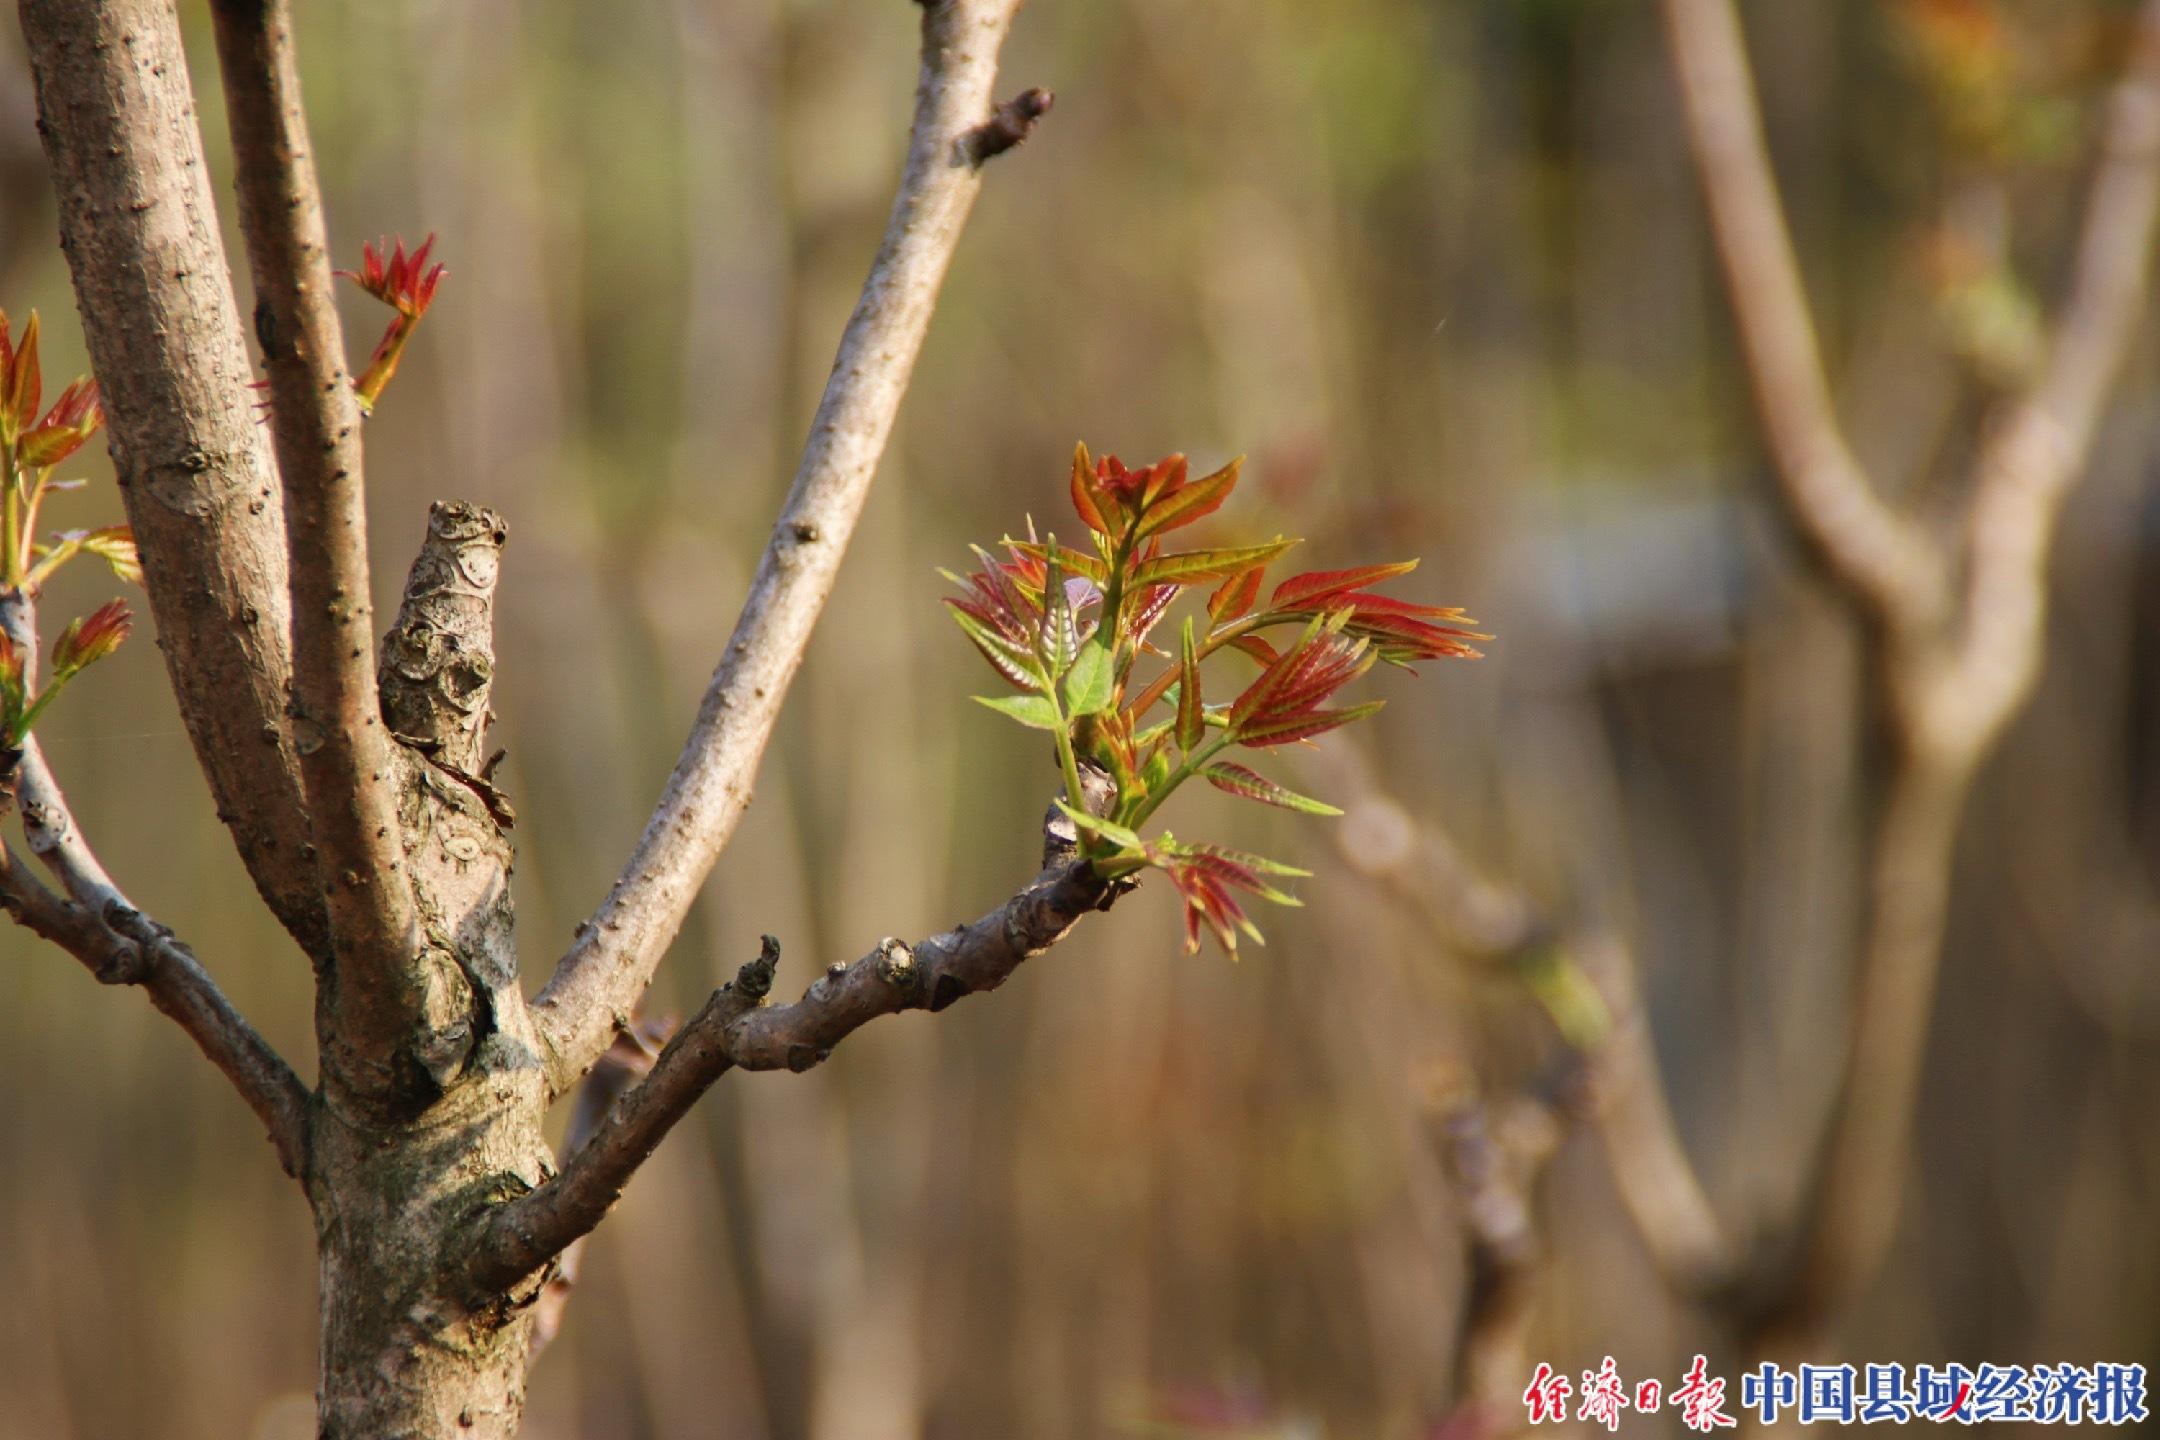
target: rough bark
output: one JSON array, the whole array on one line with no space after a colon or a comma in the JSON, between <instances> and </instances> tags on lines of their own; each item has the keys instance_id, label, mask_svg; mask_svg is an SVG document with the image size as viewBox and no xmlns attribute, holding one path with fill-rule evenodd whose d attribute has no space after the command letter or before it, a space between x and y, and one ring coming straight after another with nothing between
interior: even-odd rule
<instances>
[{"instance_id":1,"label":"rough bark","mask_svg":"<svg viewBox=\"0 0 2160 1440\"><path fill-rule=\"evenodd\" d=\"M394 1086L394 1056L413 1017L406 969L417 943L417 916L397 832L394 766L376 695L360 410L347 369L311 146L301 100L289 10L283 0L221 0L212 7L235 162L238 209L256 294L256 326L268 375L269 417L283 489L291 590L292 684L288 712L337 968L328 992L338 1040L331 1080L358 1093Z\"/></svg>"},{"instance_id":2,"label":"rough bark","mask_svg":"<svg viewBox=\"0 0 2160 1440\"><path fill-rule=\"evenodd\" d=\"M1066 868L1047 874L983 923L841 968L794 1005L734 1013L723 1065L710 1065L709 1026L604 1118L587 1116L594 1142L565 1162L583 1181L556 1184L541 1119L628 1020L696 887L731 831L880 457L986 158L1016 144L1051 103L1042 91L993 108L989 86L1017 0L927 0L916 121L893 215L757 580L675 775L622 879L534 1010L523 999L513 934L511 808L489 777L493 591L506 527L492 511L453 502L435 505L395 623L371 660L358 447L284 5L277 0L220 0L215 6L283 480L274 472L258 429L173 11L155 0L21 0L74 275L176 689L204 766L259 886L315 960L322 1085L312 1096L220 997L190 953L126 904L73 832L33 746L23 782L40 807L31 838L69 893L57 896L0 848L0 903L108 979L142 983L235 1081L303 1180L317 1223L322 1301L320 1435L327 1440L512 1436L519 1427L535 1314L563 1247L588 1230L646 1150L622 1135L637 1117L674 1119L727 1066L797 1065L874 1016L992 987L1099 898L1100 887ZM506 1258L498 1239L562 1196L590 1216L559 1242Z\"/></svg>"},{"instance_id":3,"label":"rough bark","mask_svg":"<svg viewBox=\"0 0 2160 1440\"><path fill-rule=\"evenodd\" d=\"M327 1081L341 1066L371 1063L332 1052L345 1041L334 1004L318 1008L326 1061L308 1177L317 1220L322 1296L320 1434L328 1440L386 1437L508 1437L521 1420L532 1302L545 1276L483 1290L463 1281L479 1221L495 1207L542 1184L553 1168L541 1131L547 1096L536 1036L519 985L510 890L509 812L471 760L483 747L493 671L492 600L505 528L499 516L477 506L436 504L395 625L382 643L382 708L397 732L397 822L420 918L422 949L401 972L411 1015L387 1069L360 1095Z\"/></svg>"},{"instance_id":4,"label":"rough bark","mask_svg":"<svg viewBox=\"0 0 2160 1440\"><path fill-rule=\"evenodd\" d=\"M175 12L158 0L22 0L21 17L37 93L39 125L57 196L62 242L109 421L109 446L145 569L146 585L180 712L224 822L265 901L310 954L322 955L326 934L296 764L283 716L289 678L287 569L279 485L247 388L250 372L219 233Z\"/></svg>"}]
</instances>

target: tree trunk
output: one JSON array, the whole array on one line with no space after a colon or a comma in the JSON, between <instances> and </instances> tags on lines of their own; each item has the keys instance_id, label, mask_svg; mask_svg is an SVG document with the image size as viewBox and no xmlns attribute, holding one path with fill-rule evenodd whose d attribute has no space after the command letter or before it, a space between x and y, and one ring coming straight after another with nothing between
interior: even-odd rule
<instances>
[{"instance_id":1,"label":"tree trunk","mask_svg":"<svg viewBox=\"0 0 2160 1440\"><path fill-rule=\"evenodd\" d=\"M517 1434L523 1407L532 1300L540 1277L510 1295L476 1303L455 1282L474 1237L474 1221L488 1204L540 1181L549 1161L539 1125L543 1097L536 1068L476 1074L437 1104L419 1124L386 1131L352 1123L326 1105L317 1109L311 1189L317 1222L321 1299L319 1434L322 1440L501 1440Z\"/></svg>"},{"instance_id":2,"label":"tree trunk","mask_svg":"<svg viewBox=\"0 0 2160 1440\"><path fill-rule=\"evenodd\" d=\"M509 894L509 808L485 777L484 742L493 667L490 613L504 523L490 511L460 504L438 504L380 659L380 700L404 769L399 820L427 947L411 968L413 1026L389 1067L334 1053L336 1031L324 1028L325 1084L314 1118L307 1180L316 1215L322 1292L320 1435L355 1440L512 1436L522 1412L530 1317L545 1267L505 1292L467 1282L483 1222L494 1207L539 1185L553 1170L540 1126L549 1097L533 1026L520 989ZM326 996L320 1018L336 1014Z\"/></svg>"}]
</instances>

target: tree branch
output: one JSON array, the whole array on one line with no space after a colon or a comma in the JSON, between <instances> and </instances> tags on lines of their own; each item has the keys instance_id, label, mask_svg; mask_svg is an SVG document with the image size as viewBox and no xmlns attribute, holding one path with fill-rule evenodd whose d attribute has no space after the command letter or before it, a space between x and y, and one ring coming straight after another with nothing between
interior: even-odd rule
<instances>
[{"instance_id":1,"label":"tree branch","mask_svg":"<svg viewBox=\"0 0 2160 1440\"><path fill-rule=\"evenodd\" d=\"M287 0L219 0L212 6L235 160L239 210L265 334L271 421L283 484L292 599L292 728L339 970L332 1023L347 1045L378 1055L389 1053L407 1020L402 974L418 947L417 919L396 811L396 772L376 693L360 420L334 301L321 202L301 100Z\"/></svg>"},{"instance_id":2,"label":"tree branch","mask_svg":"<svg viewBox=\"0 0 2160 1440\"><path fill-rule=\"evenodd\" d=\"M1539 1320L1547 1252L1538 1227L1535 1198L1543 1171L1563 1139L1572 1102L1563 1091L1568 1075L1546 1095L1516 1094L1499 1103L1481 1097L1468 1077L1438 1077L1428 1108L1428 1127L1458 1199L1470 1262L1457 1355L1457 1418L1469 1434L1502 1434L1532 1366L1531 1351Z\"/></svg>"},{"instance_id":3,"label":"tree branch","mask_svg":"<svg viewBox=\"0 0 2160 1440\"><path fill-rule=\"evenodd\" d=\"M1976 749L2015 711L2038 673L2046 605L2046 563L2057 520L2072 483L2084 468L2103 403L2143 316L2160 193L2160 4L2149 1L2140 11L2127 71L2111 95L2065 303L2055 327L2048 362L2038 382L1989 438L1979 457L1965 539L1968 567L1963 628L1952 695L1930 717Z\"/></svg>"},{"instance_id":4,"label":"tree branch","mask_svg":"<svg viewBox=\"0 0 2160 1440\"><path fill-rule=\"evenodd\" d=\"M931 0L923 5L921 69L907 161L881 246L844 335L793 484L688 740L632 856L536 1001L536 1018L548 1050L552 1094L561 1095L596 1060L637 1005L694 897L746 808L761 756L861 511L927 328L941 282L981 183L975 135L995 114L992 99L997 57L1019 0Z\"/></svg>"},{"instance_id":5,"label":"tree branch","mask_svg":"<svg viewBox=\"0 0 2160 1440\"><path fill-rule=\"evenodd\" d=\"M1758 408L1788 511L1808 542L1842 583L1888 628L1923 629L1944 610L1948 597L1942 561L1934 546L1881 498L1853 455L1837 420L1793 247L1774 180L1738 18L1731 0L1665 0L1664 11L1687 131Z\"/></svg>"},{"instance_id":6,"label":"tree branch","mask_svg":"<svg viewBox=\"0 0 2160 1440\"><path fill-rule=\"evenodd\" d=\"M674 1020L642 1019L623 1030L578 1088L573 1113L561 1151L565 1164L588 1144L629 1087L649 1074L661 1051L680 1027ZM559 1334L567 1306L578 1280L589 1232L564 1247L554 1269L536 1300L527 1360L535 1359Z\"/></svg>"},{"instance_id":7,"label":"tree branch","mask_svg":"<svg viewBox=\"0 0 2160 1440\"><path fill-rule=\"evenodd\" d=\"M2041 663L2049 544L2068 489L2084 467L2101 407L2142 313L2160 191L2160 0L2146 0L2126 73L2112 96L2065 304L2041 378L1981 447L1964 541L1965 581L1949 626L1894 624L1883 656L1891 770L1871 824L1867 922L1860 946L1850 1037L1836 1105L1781 1254L1772 1255L1731 1298L1758 1349L1809 1353L1878 1271L1894 1237L1940 964L1958 827L1977 767L2030 692ZM1802 304L1774 204L1730 0L1666 0L1704 184L1743 328L1764 323L1762 312ZM1884 611L1885 578L1867 563L1838 571ZM1776 347L1749 347L1759 395L1778 390ZM1803 525L1822 527L1803 488L1788 483L1786 497ZM1742 252L1782 248L1783 278ZM1765 399L1765 426L1775 432L1780 419Z\"/></svg>"},{"instance_id":8,"label":"tree branch","mask_svg":"<svg viewBox=\"0 0 2160 1440\"><path fill-rule=\"evenodd\" d=\"M1666 1281L1678 1292L1699 1297L1721 1292L1738 1277L1738 1259L1682 1145L1628 949L1618 936L1600 928L1568 929L1518 889L1479 873L1438 826L1413 820L1377 783L1368 765L1347 745L1316 753L1312 762L1327 775L1326 791L1342 795L1346 811L1337 848L1350 867L1383 885L1400 903L1422 916L1449 944L1491 963L1519 966L1559 951L1595 985L1610 1015L1602 1034L1580 1057L1587 1064L1588 1104L1574 1108L1594 1127L1629 1216ZM1373 843L1376 836L1396 837L1397 843Z\"/></svg>"},{"instance_id":9,"label":"tree branch","mask_svg":"<svg viewBox=\"0 0 2160 1440\"><path fill-rule=\"evenodd\" d=\"M476 1253L475 1283L491 1291L505 1288L542 1265L605 1218L635 1171L702 1094L728 1069L803 1071L821 1063L845 1037L876 1017L912 1009L939 1011L968 995L997 988L1026 960L1060 941L1083 914L1102 905L1108 890L1082 862L1045 868L1027 887L982 918L911 946L890 938L851 964L833 966L791 1005L764 1005L779 957L779 943L768 935L760 958L744 966L734 981L713 994L667 1045L646 1079L622 1098L584 1146L568 1157L559 1176L496 1212Z\"/></svg>"},{"instance_id":10,"label":"tree branch","mask_svg":"<svg viewBox=\"0 0 2160 1440\"><path fill-rule=\"evenodd\" d=\"M25 837L33 853L59 879L67 898L53 895L9 853L0 861L0 901L19 923L74 954L101 983L142 985L156 1007L179 1023L264 1123L286 1173L298 1177L305 1160L308 1093L291 1068L235 1009L192 954L171 932L135 907L111 880L80 831L34 737L26 737L11 774L0 777L0 807L19 799ZM0 593L0 620L29 666L37 656L35 606L21 591Z\"/></svg>"},{"instance_id":11,"label":"tree branch","mask_svg":"<svg viewBox=\"0 0 2160 1440\"><path fill-rule=\"evenodd\" d=\"M173 689L196 754L249 873L271 909L308 951L323 953L326 931L295 757L282 723L290 667L282 506L273 467L244 386L248 371L174 7L157 0L24 0L19 9L37 90L39 124L57 198L62 240L110 427L110 446Z\"/></svg>"}]
</instances>

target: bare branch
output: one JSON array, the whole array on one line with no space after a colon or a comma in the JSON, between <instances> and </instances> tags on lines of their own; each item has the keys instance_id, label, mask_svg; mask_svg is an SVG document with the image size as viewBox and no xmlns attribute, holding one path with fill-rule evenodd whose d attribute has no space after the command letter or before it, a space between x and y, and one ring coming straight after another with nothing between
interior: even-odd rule
<instances>
[{"instance_id":1,"label":"bare branch","mask_svg":"<svg viewBox=\"0 0 2160 1440\"><path fill-rule=\"evenodd\" d=\"M565 1163L587 1145L628 1088L649 1074L662 1049L680 1028L674 1019L642 1019L625 1028L579 1086L572 1117L563 1142L562 1155ZM534 1303L528 1360L535 1358L559 1335L564 1316L580 1274L588 1232L562 1249L555 1267Z\"/></svg>"},{"instance_id":2,"label":"bare branch","mask_svg":"<svg viewBox=\"0 0 2160 1440\"><path fill-rule=\"evenodd\" d=\"M1840 581L1883 623L1897 629L1920 630L1941 613L1948 599L1942 559L1933 546L1881 498L1851 452L1835 414L1796 258L1775 183L1738 18L1731 0L1665 0L1665 17L1691 146L1760 415L1788 511L1805 537Z\"/></svg>"},{"instance_id":3,"label":"bare branch","mask_svg":"<svg viewBox=\"0 0 2160 1440\"><path fill-rule=\"evenodd\" d=\"M1529 1375L1547 1252L1535 1219L1535 1194L1544 1169L1564 1137L1568 1097L1517 1095L1497 1103L1482 1098L1467 1077L1438 1077L1429 1107L1434 1146L1441 1154L1461 1208L1471 1267L1458 1350L1458 1416L1474 1434L1501 1432L1500 1419L1516 1405L1524 1377Z\"/></svg>"},{"instance_id":4,"label":"bare branch","mask_svg":"<svg viewBox=\"0 0 2160 1440\"><path fill-rule=\"evenodd\" d=\"M1792 1229L1793 1250L1769 1280L1752 1321L1764 1347L1806 1350L1876 1274L1894 1236L1937 985L1958 828L1975 770L2029 693L2041 663L2049 545L2064 498L2084 466L2101 406L2142 313L2160 191L2160 0L2147 0L2126 74L2109 101L2101 148L2065 306L2042 378L1982 449L1966 536L1969 574L1954 652L1945 658L1931 647L1890 657L1897 753L1873 836L1867 932L1863 940L1849 1052L1836 1109Z\"/></svg>"},{"instance_id":5,"label":"bare branch","mask_svg":"<svg viewBox=\"0 0 2160 1440\"><path fill-rule=\"evenodd\" d=\"M992 116L996 60L1019 0L933 0L923 6L921 68L908 156L882 244L844 335L796 476L684 749L629 862L536 1001L536 1018L549 1051L551 1091L559 1096L592 1064L637 1005L694 897L745 810L762 754L855 526L921 346L942 280L982 180L969 137Z\"/></svg>"},{"instance_id":6,"label":"bare branch","mask_svg":"<svg viewBox=\"0 0 2160 1440\"><path fill-rule=\"evenodd\" d=\"M664 1049L647 1079L622 1098L587 1144L569 1157L557 1178L497 1211L478 1250L476 1284L501 1290L539 1267L606 1216L639 1166L703 1093L728 1069L804 1071L822 1062L845 1037L876 1017L912 1009L939 1011L968 995L997 988L1026 960L1062 940L1081 916L1103 904L1107 889L1083 862L1049 867L1004 904L975 921L909 946L890 937L852 964L835 964L791 1005L763 1005L779 956L778 942L767 936L761 958L744 966L735 981L715 993Z\"/></svg>"},{"instance_id":7,"label":"bare branch","mask_svg":"<svg viewBox=\"0 0 2160 1440\"><path fill-rule=\"evenodd\" d=\"M287 1174L298 1176L305 1161L308 1091L290 1067L229 1003L190 950L173 938L173 932L143 913L118 889L82 835L34 736L26 736L11 775L0 775L0 813L10 801L19 802L25 836L33 854L59 879L67 898L52 895L9 856L0 870L0 900L21 924L74 954L101 983L142 985L158 1009L175 1019L234 1085L265 1125ZM0 592L0 621L29 667L35 665L37 628L34 604L22 591Z\"/></svg>"},{"instance_id":8,"label":"bare branch","mask_svg":"<svg viewBox=\"0 0 2160 1440\"><path fill-rule=\"evenodd\" d=\"M1745 1317L1764 1351L1812 1350L1817 1334L1847 1308L1878 1270L1895 1234L1939 970L1957 828L1970 780L1970 768L1906 762L1897 767L1876 826L1868 896L1869 915L1852 1006L1852 1035L1832 1124L1812 1171L1787 1256L1772 1256L1741 1299L1755 1311Z\"/></svg>"},{"instance_id":9,"label":"bare branch","mask_svg":"<svg viewBox=\"0 0 2160 1440\"><path fill-rule=\"evenodd\" d=\"M21 17L37 88L39 127L52 172L65 252L110 426L111 452L137 543L169 676L197 756L252 879L282 923L312 953L322 953L326 932L297 767L282 721L288 680L286 567L281 495L245 386L248 370L174 7L159 0L22 0Z\"/></svg>"},{"instance_id":10,"label":"bare branch","mask_svg":"<svg viewBox=\"0 0 2160 1440\"><path fill-rule=\"evenodd\" d=\"M1976 749L2014 712L2038 672L2045 615L2047 557L2064 499L2086 463L2101 407L2143 316L2160 193L2160 4L2147 3L2140 13L2128 69L2108 102L2099 151L2063 311L2054 329L2049 360L2039 381L1990 437L1979 459L1966 535L1968 571L1957 681L1931 718Z\"/></svg>"},{"instance_id":11,"label":"bare branch","mask_svg":"<svg viewBox=\"0 0 2160 1440\"><path fill-rule=\"evenodd\" d=\"M241 223L264 325L272 426L283 485L292 600L293 691L291 723L338 964L334 1024L342 1039L366 1052L388 1053L405 1020L400 975L417 948L417 921L398 823L392 750L377 702L359 407L345 365L319 192L300 94L287 0L220 0L212 7L234 151Z\"/></svg>"},{"instance_id":12,"label":"bare branch","mask_svg":"<svg viewBox=\"0 0 2160 1440\"><path fill-rule=\"evenodd\" d=\"M1660 1271L1678 1292L1699 1296L1720 1292L1737 1277L1737 1258L1680 1140L1628 949L1619 937L1602 928L1566 927L1520 890L1479 872L1439 826L1414 820L1380 787L1367 764L1347 745L1316 752L1312 762L1327 775L1327 791L1341 796L1346 810L1337 849L1349 866L1381 884L1456 947L1492 964L1517 965L1558 950L1595 985L1609 1013L1609 1022L1586 1054L1589 1104L1579 1108L1595 1129L1629 1215Z\"/></svg>"}]
</instances>

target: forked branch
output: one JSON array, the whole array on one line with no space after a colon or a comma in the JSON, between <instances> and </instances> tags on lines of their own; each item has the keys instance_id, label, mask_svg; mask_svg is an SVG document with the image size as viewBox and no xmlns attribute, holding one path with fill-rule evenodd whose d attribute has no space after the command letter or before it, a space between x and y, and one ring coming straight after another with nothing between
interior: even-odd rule
<instances>
[{"instance_id":1,"label":"forked branch","mask_svg":"<svg viewBox=\"0 0 2160 1440\"><path fill-rule=\"evenodd\" d=\"M1883 657L1890 768L1871 824L1868 908L1840 1098L1792 1226L1792 1247L1749 1286L1747 1322L1759 1346L1810 1351L1876 1272L1892 1240L1935 995L1958 826L1975 772L2036 681L2044 642L2047 555L2064 499L2085 465L2101 408L2142 314L2160 191L2160 0L2143 5L2126 72L2110 100L2068 290L2039 380L1987 437L1978 460L1960 553L1921 543L1882 506L1838 441L1772 176L1732 0L1665 0L1668 28L1697 166L1789 512L1826 554L1839 581L1888 623ZM1963 590L1947 593L1942 576L1961 569Z\"/></svg>"},{"instance_id":2,"label":"forked branch","mask_svg":"<svg viewBox=\"0 0 2160 1440\"><path fill-rule=\"evenodd\" d=\"M270 413L284 495L292 603L293 670L291 728L312 824L312 837L340 972L334 1023L347 1048L387 1055L403 1027L400 975L417 948L417 919L397 818L391 746L377 706L359 409L345 364L320 196L301 100L287 0L220 0L212 6L235 160L241 224L257 294L258 331L270 380Z\"/></svg>"},{"instance_id":3,"label":"forked branch","mask_svg":"<svg viewBox=\"0 0 2160 1440\"><path fill-rule=\"evenodd\" d=\"M547 1048L551 1090L562 1095L593 1064L644 993L697 892L746 808L762 754L861 511L921 346L944 275L981 184L978 131L997 117L992 91L998 54L1019 0L930 0L922 6L921 70L907 160L883 240L841 342L798 469L724 654L710 682L686 745L631 857L536 1001L535 1016Z\"/></svg>"},{"instance_id":4,"label":"forked branch","mask_svg":"<svg viewBox=\"0 0 2160 1440\"><path fill-rule=\"evenodd\" d=\"M567 1157L561 1175L495 1213L479 1251L476 1284L500 1290L541 1266L604 1219L634 1172L703 1093L729 1069L804 1071L822 1062L847 1035L879 1016L912 1009L940 1011L964 996L996 988L1028 959L1060 941L1083 915L1102 904L1108 889L1083 862L1047 868L1023 890L981 918L911 946L889 938L851 964L835 964L791 1004L765 1005L779 958L779 943L768 935L760 958L745 965L732 983L716 992L663 1049L650 1074L615 1105L587 1143Z\"/></svg>"},{"instance_id":5,"label":"forked branch","mask_svg":"<svg viewBox=\"0 0 2160 1440\"><path fill-rule=\"evenodd\" d=\"M1800 272L1777 190L1733 0L1666 0L1664 12L1692 149L1750 377L1788 514L1833 574L1883 623L1897 630L1923 627L1940 613L1946 600L1946 578L1937 550L1883 499L1851 450L1836 416Z\"/></svg>"}]
</instances>

